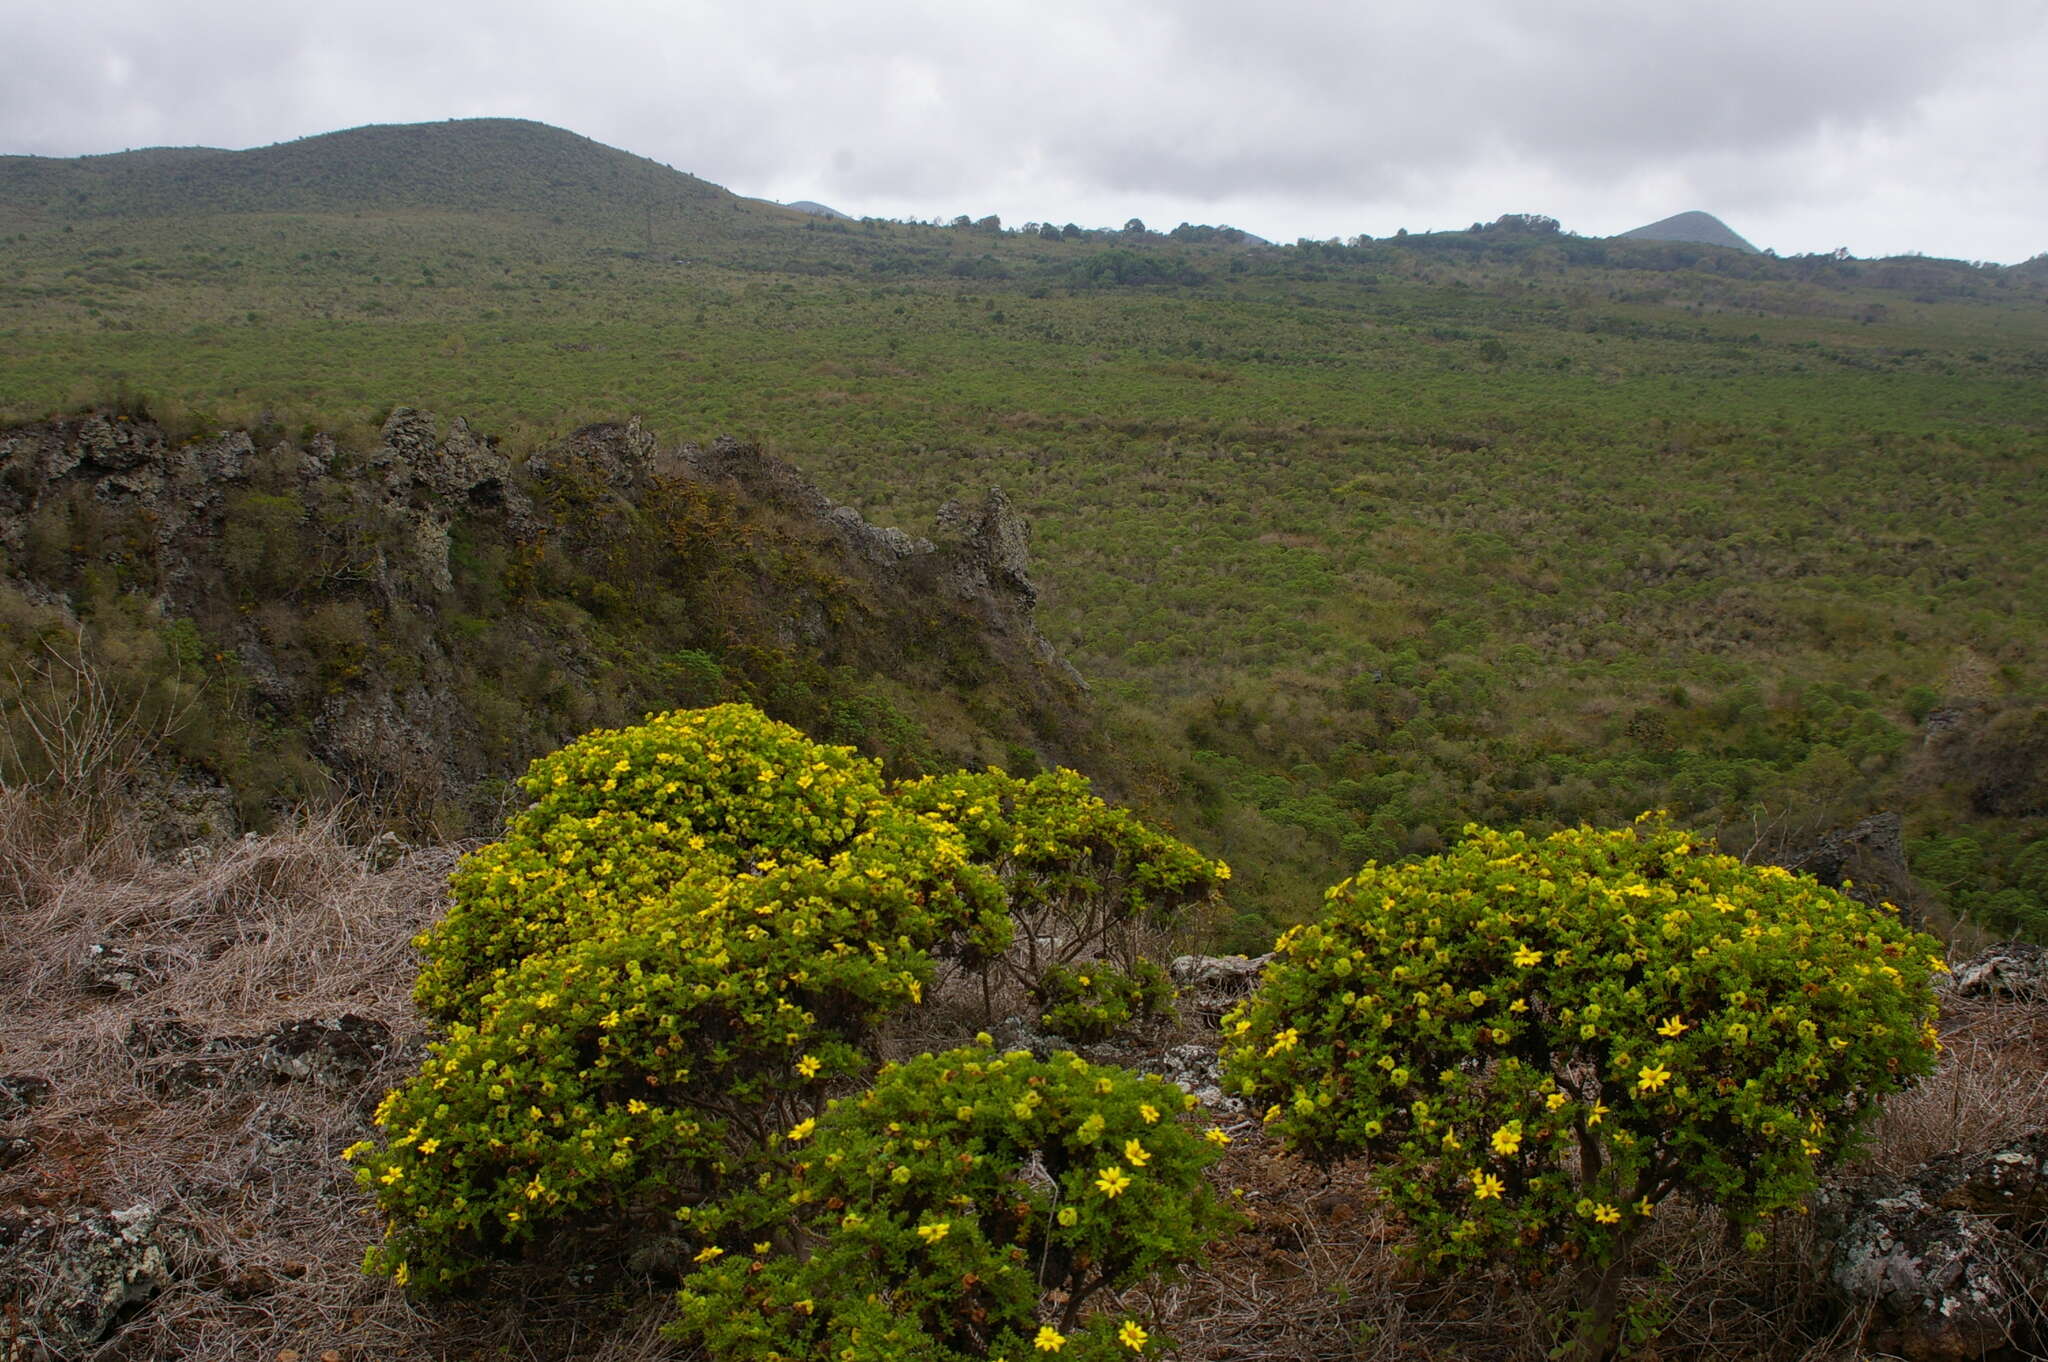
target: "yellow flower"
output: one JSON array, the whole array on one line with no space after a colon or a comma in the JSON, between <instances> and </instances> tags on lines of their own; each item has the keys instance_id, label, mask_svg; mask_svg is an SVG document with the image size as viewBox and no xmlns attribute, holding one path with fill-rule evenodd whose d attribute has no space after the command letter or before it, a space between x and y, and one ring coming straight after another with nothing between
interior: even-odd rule
<instances>
[{"instance_id":1,"label":"yellow flower","mask_svg":"<svg viewBox=\"0 0 2048 1362\"><path fill-rule=\"evenodd\" d=\"M1065 1337L1049 1325L1041 1326L1034 1340L1034 1348L1039 1351L1056 1353L1062 1350L1066 1341Z\"/></svg>"},{"instance_id":2,"label":"yellow flower","mask_svg":"<svg viewBox=\"0 0 2048 1362\"><path fill-rule=\"evenodd\" d=\"M1075 1208L1071 1206L1060 1208L1056 1215L1057 1223L1063 1227L1072 1227L1078 1219L1078 1214Z\"/></svg>"},{"instance_id":3,"label":"yellow flower","mask_svg":"<svg viewBox=\"0 0 2048 1362\"><path fill-rule=\"evenodd\" d=\"M701 1264L711 1262L723 1254L724 1250L715 1246L708 1246L695 1255L694 1261Z\"/></svg>"},{"instance_id":4,"label":"yellow flower","mask_svg":"<svg viewBox=\"0 0 2048 1362\"><path fill-rule=\"evenodd\" d=\"M1155 1107L1148 1103L1140 1104L1139 1113L1143 1121L1147 1124L1153 1124L1158 1121L1160 1113Z\"/></svg>"},{"instance_id":5,"label":"yellow flower","mask_svg":"<svg viewBox=\"0 0 2048 1362\"><path fill-rule=\"evenodd\" d=\"M1142 1351L1148 1340L1148 1333L1134 1321L1126 1320L1120 1328L1117 1337L1120 1342L1133 1351Z\"/></svg>"},{"instance_id":6,"label":"yellow flower","mask_svg":"<svg viewBox=\"0 0 2048 1362\"><path fill-rule=\"evenodd\" d=\"M1689 1028L1680 1015L1674 1014L1657 1028L1657 1033L1668 1038L1676 1038Z\"/></svg>"},{"instance_id":7,"label":"yellow flower","mask_svg":"<svg viewBox=\"0 0 2048 1362\"><path fill-rule=\"evenodd\" d=\"M1277 1034L1274 1040L1266 1051L1266 1056L1271 1057L1275 1055L1294 1048L1298 1042L1298 1033L1296 1029L1290 1027Z\"/></svg>"},{"instance_id":8,"label":"yellow flower","mask_svg":"<svg viewBox=\"0 0 2048 1362\"><path fill-rule=\"evenodd\" d=\"M1614 1206L1607 1204L1601 1204L1593 1209L1593 1217L1598 1223L1605 1224L1617 1223L1621 1217L1620 1211Z\"/></svg>"},{"instance_id":9,"label":"yellow flower","mask_svg":"<svg viewBox=\"0 0 2048 1362\"><path fill-rule=\"evenodd\" d=\"M1230 1143L1232 1137L1220 1128L1211 1127L1204 1132L1205 1139L1220 1146Z\"/></svg>"},{"instance_id":10,"label":"yellow flower","mask_svg":"<svg viewBox=\"0 0 2048 1362\"><path fill-rule=\"evenodd\" d=\"M1569 1100L1563 1092L1552 1092L1546 1099L1547 1110L1554 1112L1566 1105Z\"/></svg>"},{"instance_id":11,"label":"yellow flower","mask_svg":"<svg viewBox=\"0 0 2048 1362\"><path fill-rule=\"evenodd\" d=\"M795 1067L801 1076L808 1079L816 1076L821 1067L821 1062L814 1056L807 1054L798 1059Z\"/></svg>"},{"instance_id":12,"label":"yellow flower","mask_svg":"<svg viewBox=\"0 0 2048 1362\"><path fill-rule=\"evenodd\" d=\"M1514 1121L1496 1130L1491 1137L1492 1148L1498 1154L1505 1156L1514 1155L1518 1150L1523 1137L1519 1121Z\"/></svg>"},{"instance_id":13,"label":"yellow flower","mask_svg":"<svg viewBox=\"0 0 2048 1362\"><path fill-rule=\"evenodd\" d=\"M792 1127L788 1133L788 1139L792 1141L800 1141L809 1137L815 1128L816 1123L815 1118L807 1117Z\"/></svg>"},{"instance_id":14,"label":"yellow flower","mask_svg":"<svg viewBox=\"0 0 2048 1362\"><path fill-rule=\"evenodd\" d=\"M1646 1195L1636 1203L1633 1209L1641 1216L1647 1218L1653 1214L1654 1205Z\"/></svg>"},{"instance_id":15,"label":"yellow flower","mask_svg":"<svg viewBox=\"0 0 2048 1362\"><path fill-rule=\"evenodd\" d=\"M918 1235L928 1244L935 1244L946 1237L950 1231L950 1222L939 1222L938 1223L919 1226L917 1230Z\"/></svg>"},{"instance_id":16,"label":"yellow flower","mask_svg":"<svg viewBox=\"0 0 2048 1362\"><path fill-rule=\"evenodd\" d=\"M425 1155L432 1155L438 1148L441 1142L436 1138L428 1138L418 1144L418 1153Z\"/></svg>"},{"instance_id":17,"label":"yellow flower","mask_svg":"<svg viewBox=\"0 0 2048 1362\"><path fill-rule=\"evenodd\" d=\"M1110 1165L1100 1170L1095 1181L1096 1186L1104 1196L1112 1199L1118 1196L1131 1185L1131 1179L1119 1165Z\"/></svg>"},{"instance_id":18,"label":"yellow flower","mask_svg":"<svg viewBox=\"0 0 2048 1362\"><path fill-rule=\"evenodd\" d=\"M1672 1078L1671 1071L1653 1064L1646 1064L1639 1069L1639 1087L1641 1091L1650 1092L1658 1091Z\"/></svg>"},{"instance_id":19,"label":"yellow flower","mask_svg":"<svg viewBox=\"0 0 2048 1362\"><path fill-rule=\"evenodd\" d=\"M1543 957L1543 952L1532 949L1525 945L1519 947L1512 958L1512 963L1519 968L1527 968L1539 964Z\"/></svg>"},{"instance_id":20,"label":"yellow flower","mask_svg":"<svg viewBox=\"0 0 2048 1362\"><path fill-rule=\"evenodd\" d=\"M1483 1200L1500 1198L1504 1190L1504 1184L1496 1175L1479 1170L1474 1170L1472 1177L1475 1199Z\"/></svg>"},{"instance_id":21,"label":"yellow flower","mask_svg":"<svg viewBox=\"0 0 2048 1362\"><path fill-rule=\"evenodd\" d=\"M1604 1115L1609 1114L1611 1109L1603 1103L1596 1103L1587 1119L1586 1124L1589 1128L1599 1126Z\"/></svg>"},{"instance_id":22,"label":"yellow flower","mask_svg":"<svg viewBox=\"0 0 2048 1362\"><path fill-rule=\"evenodd\" d=\"M1149 1160L1151 1155L1136 1138L1126 1141L1124 1148L1124 1157L1133 1167L1143 1167Z\"/></svg>"}]
</instances>

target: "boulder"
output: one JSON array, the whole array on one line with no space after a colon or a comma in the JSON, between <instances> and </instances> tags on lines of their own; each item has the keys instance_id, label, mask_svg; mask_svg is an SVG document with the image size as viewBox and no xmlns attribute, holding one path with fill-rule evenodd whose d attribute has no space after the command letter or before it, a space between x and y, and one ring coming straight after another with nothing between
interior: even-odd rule
<instances>
[{"instance_id":1,"label":"boulder","mask_svg":"<svg viewBox=\"0 0 2048 1362\"><path fill-rule=\"evenodd\" d=\"M2008 997L2025 1001L2048 1002L2048 949L2028 943L2011 942L1995 946L1964 962L1953 965L1949 987L1958 997Z\"/></svg>"},{"instance_id":2,"label":"boulder","mask_svg":"<svg viewBox=\"0 0 2048 1362\"><path fill-rule=\"evenodd\" d=\"M1918 923L1918 890L1908 868L1903 845L1902 820L1896 812L1880 812L1847 827L1827 832L1808 847L1776 859L1783 868L1808 875L1833 888L1846 888L1850 896L1873 906L1890 903L1908 923Z\"/></svg>"},{"instance_id":3,"label":"boulder","mask_svg":"<svg viewBox=\"0 0 2048 1362\"><path fill-rule=\"evenodd\" d=\"M1138 1067L1143 1071L1156 1073L1194 1096L1202 1105L1218 1115L1243 1115L1248 1109L1244 1101L1225 1093L1222 1086L1222 1073L1219 1053L1213 1044L1190 1043L1173 1047L1154 1059L1138 1061Z\"/></svg>"},{"instance_id":4,"label":"boulder","mask_svg":"<svg viewBox=\"0 0 2048 1362\"><path fill-rule=\"evenodd\" d=\"M1176 987L1183 1015L1215 1025L1230 1008L1257 989L1272 955L1268 953L1259 957L1191 955L1178 957L1171 962L1169 973Z\"/></svg>"},{"instance_id":5,"label":"boulder","mask_svg":"<svg viewBox=\"0 0 2048 1362\"><path fill-rule=\"evenodd\" d=\"M2040 1356L2031 1350L2048 1337L2039 1287L2048 1267L2048 1130L2041 1130L1990 1153L1935 1159L1904 1178L1878 1179L1825 1194L1818 1202L1817 1227L1827 1280L1852 1308L1868 1316L1865 1344L1919 1362Z\"/></svg>"}]
</instances>

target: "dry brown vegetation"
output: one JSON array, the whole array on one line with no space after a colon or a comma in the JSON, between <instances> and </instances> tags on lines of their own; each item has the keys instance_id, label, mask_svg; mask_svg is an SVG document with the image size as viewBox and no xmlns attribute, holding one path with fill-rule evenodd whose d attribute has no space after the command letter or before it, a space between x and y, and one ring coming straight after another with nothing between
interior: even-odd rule
<instances>
[{"instance_id":1,"label":"dry brown vegetation","mask_svg":"<svg viewBox=\"0 0 2048 1362\"><path fill-rule=\"evenodd\" d=\"M416 1060L427 1033L409 1006L413 935L437 913L454 848L414 850L379 870L361 847L366 828L336 814L201 853L152 857L136 835L86 836L77 821L14 791L0 793L0 1072L47 1077L51 1095L0 1133L31 1137L36 1154L0 1175L0 1215L151 1205L163 1212L176 1281L90 1357L218 1359L565 1359L642 1362L687 1356L660 1336L669 1284L579 1258L560 1241L553 1256L501 1269L472 1295L418 1303L358 1268L377 1229L338 1152L366 1132L369 1108ZM1278 1150L1247 1117L1225 1123L1237 1136L1215 1174L1248 1218L1202 1269L1140 1293L1187 1358L1231 1362L1289 1359L1541 1359L1561 1296L1553 1284L1501 1275L1427 1284L1400 1261L1398 1229L1378 1211L1355 1166L1319 1173ZM1672 1206L1659 1224L1636 1295L1648 1330L1638 1358L1832 1360L1859 1357L1860 1322L1831 1307L1816 1283L1806 1225L1787 1223L1760 1257L1733 1248L1716 1216ZM1943 1069L1883 1114L1867 1164L1892 1173L1944 1152L1986 1149L2048 1120L2048 1006L1970 1000L1949 1005ZM174 1017L205 1037L254 1035L288 1021L350 1013L387 1023L397 1042L381 1066L351 1092L259 1076L195 1091L166 1090L163 1058L135 1054L134 1028ZM146 967L136 992L109 991L84 970L94 946L119 947ZM40 1279L17 1273L9 1326L32 1345ZM898 1045L931 1042L948 1021L935 1015ZM277 1117L303 1123L303 1139L277 1147Z\"/></svg>"}]
</instances>

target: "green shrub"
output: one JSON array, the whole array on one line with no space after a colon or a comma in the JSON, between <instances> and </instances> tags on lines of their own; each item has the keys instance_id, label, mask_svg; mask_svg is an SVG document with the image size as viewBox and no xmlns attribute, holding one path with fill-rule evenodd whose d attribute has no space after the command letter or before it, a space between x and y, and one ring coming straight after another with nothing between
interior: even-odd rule
<instances>
[{"instance_id":1,"label":"green shrub","mask_svg":"<svg viewBox=\"0 0 2048 1362\"><path fill-rule=\"evenodd\" d=\"M874 1088L790 1129L786 1170L763 1189L695 1220L706 1243L680 1296L678 1332L720 1359L1023 1359L1043 1350L1074 1358L1126 1358L1158 1352L1165 1342L1128 1314L1086 1313L1091 1298L1187 1261L1232 1221L1201 1175L1227 1138L1219 1130L1200 1135L1176 1118L1194 1099L1158 1079L1061 1055L1042 1062L1021 1051L999 1056L985 1046L920 1057L884 1071Z\"/></svg>"},{"instance_id":2,"label":"green shrub","mask_svg":"<svg viewBox=\"0 0 2048 1362\"><path fill-rule=\"evenodd\" d=\"M1099 1042L1131 1022L1159 1017L1171 1008L1175 991L1166 971L1153 960L1139 958L1128 973L1105 960L1085 961L1074 966L1052 965L1041 975L1031 994L1041 1009L1040 1024L1049 1032L1084 1044Z\"/></svg>"},{"instance_id":3,"label":"green shrub","mask_svg":"<svg viewBox=\"0 0 2048 1362\"><path fill-rule=\"evenodd\" d=\"M1285 932L1262 990L1225 1019L1227 1072L1239 1090L1271 1105L1266 1119L1288 1143L1320 1160L1370 1153L1377 1184L1412 1224L1417 1252L1440 1268L1514 1259L1540 1269L1575 1263L1582 1321L1575 1356L1602 1355L1633 1246L1661 1203L1679 1193L1719 1208L1740 1226L1801 1205L1821 1170L1851 1148L1879 1096L1930 1070L1936 1049L1930 976L1943 967L1936 942L1811 880L1710 853L1687 834L1655 821L1628 830L1572 830L1542 840L1476 829L1454 850L1413 864L1367 867L1330 891L1323 919Z\"/></svg>"}]
</instances>

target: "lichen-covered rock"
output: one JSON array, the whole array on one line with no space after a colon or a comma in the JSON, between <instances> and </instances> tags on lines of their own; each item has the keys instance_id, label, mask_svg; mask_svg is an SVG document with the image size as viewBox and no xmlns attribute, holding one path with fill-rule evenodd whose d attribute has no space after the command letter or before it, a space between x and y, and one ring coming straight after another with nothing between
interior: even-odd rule
<instances>
[{"instance_id":1,"label":"lichen-covered rock","mask_svg":"<svg viewBox=\"0 0 2048 1362\"><path fill-rule=\"evenodd\" d=\"M365 868L374 874L381 874L399 865L414 849L390 830L386 830L371 840L364 850Z\"/></svg>"},{"instance_id":2,"label":"lichen-covered rock","mask_svg":"<svg viewBox=\"0 0 2048 1362\"><path fill-rule=\"evenodd\" d=\"M1273 957L1269 953L1258 957L1189 955L1178 957L1172 961L1168 971L1176 987L1183 1015L1215 1025L1226 1010L1257 989L1266 965Z\"/></svg>"},{"instance_id":3,"label":"lichen-covered rock","mask_svg":"<svg viewBox=\"0 0 2048 1362\"><path fill-rule=\"evenodd\" d=\"M348 1013L338 1017L287 1023L266 1035L260 1061L263 1070L286 1079L312 1081L330 1090L343 1091L360 1085L390 1051L393 1041L391 1030L382 1022Z\"/></svg>"},{"instance_id":4,"label":"lichen-covered rock","mask_svg":"<svg viewBox=\"0 0 2048 1362\"><path fill-rule=\"evenodd\" d=\"M1969 960L1952 966L1951 988L1959 996L2003 996L2029 1001L2048 1001L2048 950L2028 943L2012 942L1992 947Z\"/></svg>"},{"instance_id":5,"label":"lichen-covered rock","mask_svg":"<svg viewBox=\"0 0 2048 1362\"><path fill-rule=\"evenodd\" d=\"M255 1140L269 1155L279 1157L302 1152L310 1147L317 1132L312 1124L293 1115L282 1106L266 1103L259 1106L248 1118L247 1127Z\"/></svg>"},{"instance_id":6,"label":"lichen-covered rock","mask_svg":"<svg viewBox=\"0 0 2048 1362\"><path fill-rule=\"evenodd\" d=\"M31 1362L82 1356L117 1330L131 1313L173 1283L173 1269L158 1211L148 1205L138 1205L124 1210L79 1212L57 1218L17 1215L0 1220L0 1280L11 1282L13 1328L0 1341L0 1362Z\"/></svg>"},{"instance_id":7,"label":"lichen-covered rock","mask_svg":"<svg viewBox=\"0 0 2048 1362\"><path fill-rule=\"evenodd\" d=\"M1878 1179L1821 1198L1817 1228L1826 1252L1827 1280L1854 1307L1869 1314L1866 1343L1917 1362L1959 1362L1963 1359L2039 1356L2029 1350L2048 1336L2038 1292L2048 1265L2048 1131L2039 1131L1991 1153L1932 1161L1904 1179Z\"/></svg>"},{"instance_id":8,"label":"lichen-covered rock","mask_svg":"<svg viewBox=\"0 0 2048 1362\"><path fill-rule=\"evenodd\" d=\"M992 1030L998 1049L1004 1052L1021 1050L1030 1052L1034 1058L1044 1060L1058 1052L1072 1048L1071 1043L1042 1031L1025 1017L1014 1015L1003 1018Z\"/></svg>"},{"instance_id":9,"label":"lichen-covered rock","mask_svg":"<svg viewBox=\"0 0 2048 1362\"><path fill-rule=\"evenodd\" d=\"M89 992L113 995L131 995L162 983L167 975L162 963L146 950L132 951L125 947L103 943L95 943L89 947L78 971L79 984Z\"/></svg>"},{"instance_id":10,"label":"lichen-covered rock","mask_svg":"<svg viewBox=\"0 0 2048 1362\"><path fill-rule=\"evenodd\" d=\"M48 1080L32 1075L0 1075L0 1120L13 1119L27 1113L31 1108L49 1095L52 1086Z\"/></svg>"},{"instance_id":11,"label":"lichen-covered rock","mask_svg":"<svg viewBox=\"0 0 2048 1362\"><path fill-rule=\"evenodd\" d=\"M174 1016L136 1020L125 1035L124 1044L144 1081L166 1096L274 1082L310 1081L332 1091L345 1092L359 1087L390 1052L394 1041L389 1027L380 1021L351 1014L285 1022L259 1035L224 1035L207 1037L190 1024Z\"/></svg>"},{"instance_id":12,"label":"lichen-covered rock","mask_svg":"<svg viewBox=\"0 0 2048 1362\"><path fill-rule=\"evenodd\" d=\"M1154 1059L1139 1061L1137 1067L1143 1071L1156 1073L1194 1096L1201 1105L1218 1115L1238 1115L1248 1110L1242 1099L1227 1095L1223 1089L1221 1063L1217 1048L1212 1044L1189 1043L1173 1047Z\"/></svg>"}]
</instances>

